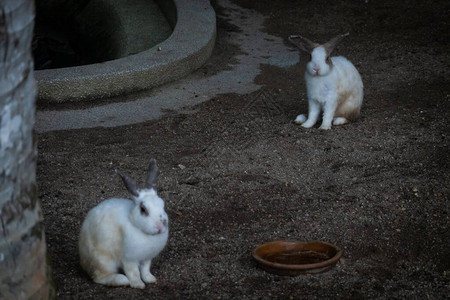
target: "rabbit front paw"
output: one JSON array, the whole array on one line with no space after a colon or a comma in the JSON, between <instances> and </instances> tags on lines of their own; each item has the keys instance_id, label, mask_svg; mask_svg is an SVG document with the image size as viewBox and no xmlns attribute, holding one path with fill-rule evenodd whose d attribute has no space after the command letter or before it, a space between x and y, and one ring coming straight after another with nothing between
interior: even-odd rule
<instances>
[{"instance_id":1,"label":"rabbit front paw","mask_svg":"<svg viewBox=\"0 0 450 300\"><path fill-rule=\"evenodd\" d=\"M145 283L141 280L133 280L135 281L130 281L130 285L132 288L136 288L143 289L145 288Z\"/></svg>"},{"instance_id":2,"label":"rabbit front paw","mask_svg":"<svg viewBox=\"0 0 450 300\"><path fill-rule=\"evenodd\" d=\"M302 114L300 115L298 115L294 121L294 123L299 124L303 124L307 119L306 115Z\"/></svg>"},{"instance_id":3,"label":"rabbit front paw","mask_svg":"<svg viewBox=\"0 0 450 300\"><path fill-rule=\"evenodd\" d=\"M142 274L142 280L146 283L155 283L157 281L156 277L149 272L145 273L147 274Z\"/></svg>"},{"instance_id":4,"label":"rabbit front paw","mask_svg":"<svg viewBox=\"0 0 450 300\"><path fill-rule=\"evenodd\" d=\"M302 127L306 128L310 128L314 126L314 122L311 122L307 121L301 125Z\"/></svg>"},{"instance_id":5,"label":"rabbit front paw","mask_svg":"<svg viewBox=\"0 0 450 300\"><path fill-rule=\"evenodd\" d=\"M142 280L146 283L154 283L157 281L155 276L151 274L150 270L151 260L146 261L140 265L140 272Z\"/></svg>"},{"instance_id":6,"label":"rabbit front paw","mask_svg":"<svg viewBox=\"0 0 450 300\"><path fill-rule=\"evenodd\" d=\"M141 280L140 275L139 269L137 264L130 262L132 263L125 263L124 266L124 271L130 282L130 286L134 288L138 288L142 289L146 287L143 281Z\"/></svg>"},{"instance_id":7,"label":"rabbit front paw","mask_svg":"<svg viewBox=\"0 0 450 300\"><path fill-rule=\"evenodd\" d=\"M323 124L318 128L322 130L327 130L331 129L331 124L325 124L321 123Z\"/></svg>"}]
</instances>

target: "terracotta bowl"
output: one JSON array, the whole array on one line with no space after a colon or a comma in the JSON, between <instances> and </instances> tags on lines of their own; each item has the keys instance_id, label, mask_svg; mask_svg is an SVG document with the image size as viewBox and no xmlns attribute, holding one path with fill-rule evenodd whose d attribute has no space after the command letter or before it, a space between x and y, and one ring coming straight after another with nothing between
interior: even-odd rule
<instances>
[{"instance_id":1,"label":"terracotta bowl","mask_svg":"<svg viewBox=\"0 0 450 300\"><path fill-rule=\"evenodd\" d=\"M342 250L338 247L329 243L320 241L304 243L298 242L278 241L265 243L254 250L253 255L254 259L259 263L260 267L269 272L281 275L296 275L308 273L317 273L325 271L332 267L338 262L342 255Z\"/></svg>"}]
</instances>

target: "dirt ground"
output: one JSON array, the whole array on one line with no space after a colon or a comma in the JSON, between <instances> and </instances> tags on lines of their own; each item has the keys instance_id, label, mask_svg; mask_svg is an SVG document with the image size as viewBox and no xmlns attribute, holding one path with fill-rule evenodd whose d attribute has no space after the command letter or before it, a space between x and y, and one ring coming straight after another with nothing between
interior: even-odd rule
<instances>
[{"instance_id":1,"label":"dirt ground","mask_svg":"<svg viewBox=\"0 0 450 300\"><path fill-rule=\"evenodd\" d=\"M304 129L292 123L296 115L308 110L303 76L304 64L285 69L262 64L262 73L254 80L263 87L258 91L247 95L225 94L197 106L192 114L170 112L161 119L131 126L50 132L38 135L38 182L45 220L48 248L53 267L53 278L60 299L422 299L444 299L450 292L449 212L450 166L449 144L450 92L449 1L263 1L237 0L240 6L259 11L266 16L265 32L285 38L291 34L302 34L321 43L346 30L352 34L337 48L335 55L344 55L352 61L361 73L366 88L362 117L355 122L327 131ZM152 264L152 271L159 281L143 290L106 287L93 283L78 264L77 244L80 225L88 210L104 199L128 195L119 178L112 170L117 168L143 182L150 157L156 157L160 167L159 195L165 200L170 222L169 244ZM251 257L252 250L261 243L278 239L303 241L322 240L334 243L344 250L342 261L327 273L291 277L273 275L260 269ZM233 57L238 51L227 33L235 29L227 23L227 11L215 5L218 16L217 47L210 62L197 72L213 73L233 66Z\"/></svg>"}]
</instances>

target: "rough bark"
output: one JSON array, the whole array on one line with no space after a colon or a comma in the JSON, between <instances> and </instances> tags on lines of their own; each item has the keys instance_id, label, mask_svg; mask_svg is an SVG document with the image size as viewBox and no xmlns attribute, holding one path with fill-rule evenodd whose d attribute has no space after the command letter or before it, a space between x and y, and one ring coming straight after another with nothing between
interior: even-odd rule
<instances>
[{"instance_id":1,"label":"rough bark","mask_svg":"<svg viewBox=\"0 0 450 300\"><path fill-rule=\"evenodd\" d=\"M31 43L33 34L34 16L34 0L0 0L0 183L0 299L45 299L49 297L49 287L46 271L46 247L40 205L37 197L35 177L36 160L36 148L33 141L33 132L35 109L36 88L33 73L33 63L31 55Z\"/></svg>"}]
</instances>

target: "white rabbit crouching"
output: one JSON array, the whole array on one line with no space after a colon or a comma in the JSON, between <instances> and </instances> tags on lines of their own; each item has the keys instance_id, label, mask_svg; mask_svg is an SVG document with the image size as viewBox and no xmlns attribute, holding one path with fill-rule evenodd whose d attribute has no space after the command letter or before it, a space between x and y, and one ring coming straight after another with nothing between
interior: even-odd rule
<instances>
[{"instance_id":1,"label":"white rabbit crouching","mask_svg":"<svg viewBox=\"0 0 450 300\"><path fill-rule=\"evenodd\" d=\"M137 288L144 288L146 283L156 282L156 278L150 272L151 261L162 251L168 241L168 217L164 209L164 201L156 194L157 165L153 158L150 162L149 176L145 188L140 190L131 178L120 174L128 190L133 196L133 200L114 198L104 201L89 211L82 225L79 242L80 263L83 268L93 279L97 283L115 286L129 286Z\"/></svg>"},{"instance_id":2,"label":"white rabbit crouching","mask_svg":"<svg viewBox=\"0 0 450 300\"><path fill-rule=\"evenodd\" d=\"M330 57L331 53L338 43L349 34L344 34L336 37L324 44L320 45L300 36L290 36L289 40L299 48L311 54L311 61L307 63L305 77L309 108L308 117L302 114L295 119L295 122L306 128L314 126L318 119L321 109L323 113L322 123L319 129L330 129L332 125L340 125L359 117L363 99L363 85L360 74L351 62L345 58L340 56L336 57Z\"/></svg>"}]
</instances>

